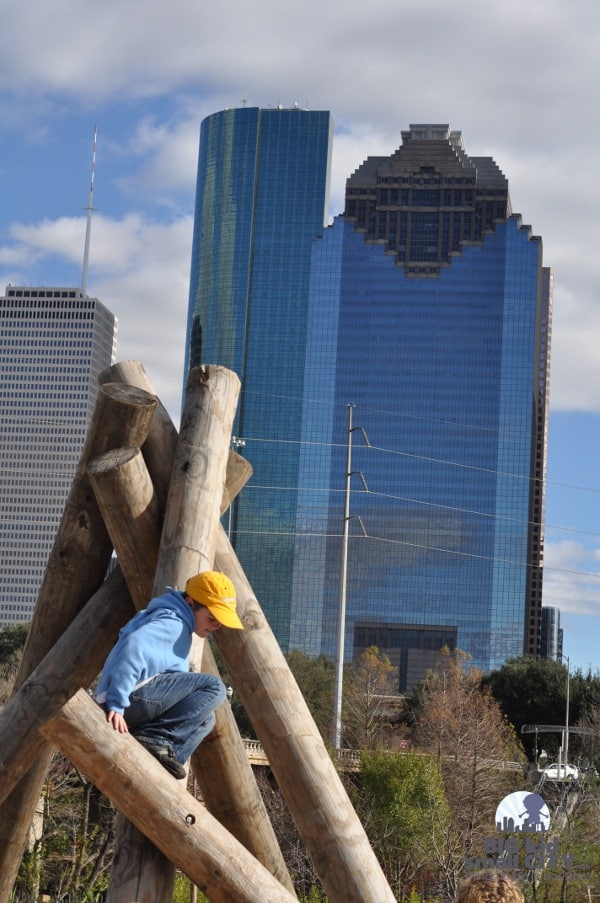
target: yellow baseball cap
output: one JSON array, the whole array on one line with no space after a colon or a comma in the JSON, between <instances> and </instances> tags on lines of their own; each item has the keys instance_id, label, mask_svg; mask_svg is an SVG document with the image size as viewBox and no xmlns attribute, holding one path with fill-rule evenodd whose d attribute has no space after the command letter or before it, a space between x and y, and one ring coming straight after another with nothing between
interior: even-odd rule
<instances>
[{"instance_id":1,"label":"yellow baseball cap","mask_svg":"<svg viewBox=\"0 0 600 903\"><path fill-rule=\"evenodd\" d=\"M223 572L206 571L189 578L185 587L185 593L195 601L206 607L215 618L224 626L236 629L243 629L243 625L236 612L236 592L233 583Z\"/></svg>"}]
</instances>

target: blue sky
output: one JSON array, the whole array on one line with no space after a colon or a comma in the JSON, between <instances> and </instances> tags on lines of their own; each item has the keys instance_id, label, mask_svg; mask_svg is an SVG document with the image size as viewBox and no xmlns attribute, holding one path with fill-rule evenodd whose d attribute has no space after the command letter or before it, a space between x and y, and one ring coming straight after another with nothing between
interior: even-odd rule
<instances>
[{"instance_id":1,"label":"blue sky","mask_svg":"<svg viewBox=\"0 0 600 903\"><path fill-rule=\"evenodd\" d=\"M118 359L141 359L175 420L179 412L199 127L202 117L228 106L281 104L331 110L335 119L330 214L342 212L344 180L368 155L392 153L409 123L442 122L462 131L468 154L493 156L509 180L513 207L544 241L544 262L555 271L544 603L560 607L567 655L573 668L597 670L600 632L600 480L596 463L600 433L600 383L598 379L600 332L600 216L600 182L597 176L600 151L600 68L597 51L600 35L600 6L583 0L507 0L502 4L484 4L476 0L349 0L233 1L211 5L191 0L106 0L101 5L82 0L0 0L0 292L8 284L80 284L94 127L98 132L88 293L99 297L119 318Z\"/></svg>"}]
</instances>

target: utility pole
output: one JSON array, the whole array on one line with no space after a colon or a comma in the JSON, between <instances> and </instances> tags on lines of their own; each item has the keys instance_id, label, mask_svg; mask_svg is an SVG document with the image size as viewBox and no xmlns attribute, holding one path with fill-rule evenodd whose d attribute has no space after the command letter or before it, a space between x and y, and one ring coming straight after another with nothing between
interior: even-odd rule
<instances>
[{"instance_id":1,"label":"utility pole","mask_svg":"<svg viewBox=\"0 0 600 903\"><path fill-rule=\"evenodd\" d=\"M352 453L352 434L355 429L359 429L362 433L366 446L370 448L370 443L363 428L352 426L354 404L348 404L347 449L346 459L345 492L340 593L338 617L337 655L334 694L334 718L333 745L336 750L340 748L342 727L342 702L345 635L347 581L348 550L350 511L351 477L353 473L351 469ZM361 472L361 478L365 491L369 491ZM358 516L363 535L367 535L361 520Z\"/></svg>"}]
</instances>

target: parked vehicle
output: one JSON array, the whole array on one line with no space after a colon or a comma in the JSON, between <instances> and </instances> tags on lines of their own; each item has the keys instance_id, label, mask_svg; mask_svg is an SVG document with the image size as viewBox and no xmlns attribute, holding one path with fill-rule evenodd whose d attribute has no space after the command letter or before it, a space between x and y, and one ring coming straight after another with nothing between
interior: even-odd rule
<instances>
[{"instance_id":1,"label":"parked vehicle","mask_svg":"<svg viewBox=\"0 0 600 903\"><path fill-rule=\"evenodd\" d=\"M543 773L548 780L563 781L567 781L578 780L580 775L579 770L576 766L565 763L559 765L558 763L553 763L543 768Z\"/></svg>"}]
</instances>

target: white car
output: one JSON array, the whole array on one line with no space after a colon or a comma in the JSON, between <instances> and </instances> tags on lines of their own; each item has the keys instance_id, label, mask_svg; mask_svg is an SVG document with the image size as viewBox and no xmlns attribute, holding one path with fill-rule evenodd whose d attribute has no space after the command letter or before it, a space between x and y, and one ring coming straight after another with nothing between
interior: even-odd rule
<instances>
[{"instance_id":1,"label":"white car","mask_svg":"<svg viewBox=\"0 0 600 903\"><path fill-rule=\"evenodd\" d=\"M553 763L543 768L543 773L547 779L558 781L571 781L579 779L579 770L575 765Z\"/></svg>"}]
</instances>

